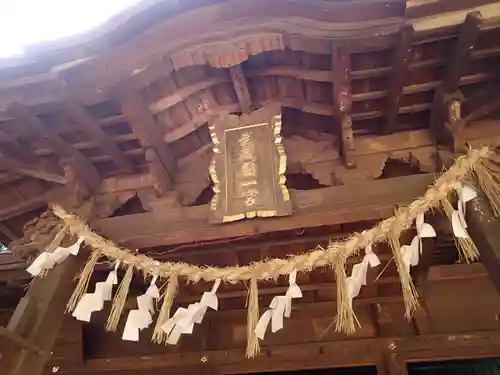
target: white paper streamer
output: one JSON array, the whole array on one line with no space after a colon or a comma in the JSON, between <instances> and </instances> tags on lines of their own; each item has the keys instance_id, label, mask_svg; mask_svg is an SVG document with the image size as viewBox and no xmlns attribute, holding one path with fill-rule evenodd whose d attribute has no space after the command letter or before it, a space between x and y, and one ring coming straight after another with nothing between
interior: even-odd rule
<instances>
[{"instance_id":1,"label":"white paper streamer","mask_svg":"<svg viewBox=\"0 0 500 375\"><path fill-rule=\"evenodd\" d=\"M103 310L104 302L112 300L112 287L118 283L117 272L120 262L116 262L113 270L108 275L106 281L96 283L94 293L85 293L76 306L72 314L76 319L81 321L90 322L92 312Z\"/></svg>"},{"instance_id":2,"label":"white paper streamer","mask_svg":"<svg viewBox=\"0 0 500 375\"><path fill-rule=\"evenodd\" d=\"M472 187L465 185L460 184L462 183L457 183L455 187L458 197L457 210L454 210L452 214L452 226L453 232L455 237L460 238L469 238L466 228L467 228L467 224L465 219L466 205L467 202L477 197L476 191Z\"/></svg>"},{"instance_id":3,"label":"white paper streamer","mask_svg":"<svg viewBox=\"0 0 500 375\"><path fill-rule=\"evenodd\" d=\"M168 321L163 324L161 328L167 335L166 343L173 345L177 344L182 334L192 334L194 327L194 323L199 324L202 322L208 307L216 311L218 310L218 300L216 293L222 280L218 279L215 281L211 291L204 293L200 301L189 305L185 308L180 307Z\"/></svg>"},{"instance_id":4,"label":"white paper streamer","mask_svg":"<svg viewBox=\"0 0 500 375\"><path fill-rule=\"evenodd\" d=\"M424 222L424 214L422 213L417 216L415 221L417 234L412 240L410 245L405 245L401 246L400 251L401 256L407 272L409 272L411 266L416 266L419 262L420 255L422 254L422 238L431 238L436 237L436 233L433 227L429 224Z\"/></svg>"},{"instance_id":5,"label":"white paper streamer","mask_svg":"<svg viewBox=\"0 0 500 375\"><path fill-rule=\"evenodd\" d=\"M153 299L159 299L159 288L156 286L157 276L154 276L147 290L144 294L137 297L137 304L138 308L134 309L129 312L122 336L122 340L133 341L139 341L139 331L148 327L152 322L152 316L154 312L154 306Z\"/></svg>"},{"instance_id":6,"label":"white paper streamer","mask_svg":"<svg viewBox=\"0 0 500 375\"><path fill-rule=\"evenodd\" d=\"M360 263L354 265L352 271L351 276L347 278L347 284L349 300L350 305L352 306L352 300L359 295L361 287L366 284L366 279L367 275L368 267L375 267L380 265L380 261L377 255L373 253L371 243L365 247L365 255Z\"/></svg>"},{"instance_id":7,"label":"white paper streamer","mask_svg":"<svg viewBox=\"0 0 500 375\"><path fill-rule=\"evenodd\" d=\"M72 245L68 247L60 247L56 248L53 252L49 252L45 251L41 253L27 269L27 272L31 274L33 277L37 276L44 270L49 270L53 268L55 264L60 264L70 256L68 255L77 255L79 251L81 245L84 239L80 236L77 241Z\"/></svg>"},{"instance_id":8,"label":"white paper streamer","mask_svg":"<svg viewBox=\"0 0 500 375\"><path fill-rule=\"evenodd\" d=\"M254 331L257 337L263 341L269 322L271 322L271 331L274 333L283 328L283 323L284 317L289 318L291 314L292 300L293 299L302 297L302 293L300 288L296 283L297 270L293 270L289 275L289 286L284 296L275 296L272 300L267 311L262 315L257 324Z\"/></svg>"}]
</instances>

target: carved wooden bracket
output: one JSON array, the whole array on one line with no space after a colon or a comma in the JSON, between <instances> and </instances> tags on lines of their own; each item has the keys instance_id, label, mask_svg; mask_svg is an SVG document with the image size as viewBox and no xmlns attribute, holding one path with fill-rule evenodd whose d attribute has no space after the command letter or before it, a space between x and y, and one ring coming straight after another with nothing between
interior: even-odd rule
<instances>
[{"instance_id":1,"label":"carved wooden bracket","mask_svg":"<svg viewBox=\"0 0 500 375\"><path fill-rule=\"evenodd\" d=\"M463 96L458 90L450 94L446 94L442 90L438 90L435 95L432 114L431 117L431 128L438 142L447 146L454 152L458 152L465 146L463 136L464 123L461 117L461 104L465 98Z\"/></svg>"},{"instance_id":2,"label":"carved wooden bracket","mask_svg":"<svg viewBox=\"0 0 500 375\"><path fill-rule=\"evenodd\" d=\"M291 204L289 194L285 184L286 156L281 137L281 107L269 106L240 117L236 115L224 115L209 126L212 139L214 155L210 169L211 177L214 184L213 189L215 194L211 204L210 222L227 222L256 217L283 216L291 214Z\"/></svg>"}]
</instances>

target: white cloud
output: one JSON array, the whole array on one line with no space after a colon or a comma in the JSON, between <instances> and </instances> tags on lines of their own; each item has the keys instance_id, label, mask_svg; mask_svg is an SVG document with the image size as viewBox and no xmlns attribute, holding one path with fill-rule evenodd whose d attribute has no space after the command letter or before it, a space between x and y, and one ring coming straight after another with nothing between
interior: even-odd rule
<instances>
[{"instance_id":1,"label":"white cloud","mask_svg":"<svg viewBox=\"0 0 500 375\"><path fill-rule=\"evenodd\" d=\"M48 41L81 33L101 24L115 14L139 1L140 0L0 0L0 58L18 54L22 54L25 46L39 42Z\"/></svg>"}]
</instances>

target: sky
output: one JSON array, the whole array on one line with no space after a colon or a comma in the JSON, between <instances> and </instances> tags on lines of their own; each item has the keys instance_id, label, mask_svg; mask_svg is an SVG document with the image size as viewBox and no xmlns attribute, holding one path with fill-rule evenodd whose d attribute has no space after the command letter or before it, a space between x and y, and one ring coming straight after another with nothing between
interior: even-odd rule
<instances>
[{"instance_id":1,"label":"sky","mask_svg":"<svg viewBox=\"0 0 500 375\"><path fill-rule=\"evenodd\" d=\"M48 41L81 33L101 24L115 14L140 1L138 0L0 0L0 58L16 55L22 55L25 46L39 42Z\"/></svg>"}]
</instances>

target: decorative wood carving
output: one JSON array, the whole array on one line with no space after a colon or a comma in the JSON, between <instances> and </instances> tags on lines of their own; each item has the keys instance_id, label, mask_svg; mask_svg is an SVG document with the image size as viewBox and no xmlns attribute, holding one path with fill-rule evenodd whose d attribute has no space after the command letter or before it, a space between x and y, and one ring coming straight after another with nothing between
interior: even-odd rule
<instances>
[{"instance_id":1,"label":"decorative wood carving","mask_svg":"<svg viewBox=\"0 0 500 375\"><path fill-rule=\"evenodd\" d=\"M286 156L281 137L281 108L276 106L268 106L247 115L228 115L220 117L209 126L212 139L214 155L210 169L211 176L214 183L213 189L215 194L211 204L210 222L227 222L256 217L283 216L291 214L291 204L289 194L285 184Z\"/></svg>"},{"instance_id":2,"label":"decorative wood carving","mask_svg":"<svg viewBox=\"0 0 500 375\"><path fill-rule=\"evenodd\" d=\"M252 54L276 50L285 50L285 45L282 33L269 32L253 34L249 36L239 37L221 42L206 43L200 46L196 46L176 52L171 56L173 64L176 69L180 69L181 67L207 63L218 68L227 68L241 63L249 58Z\"/></svg>"}]
</instances>

